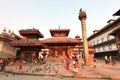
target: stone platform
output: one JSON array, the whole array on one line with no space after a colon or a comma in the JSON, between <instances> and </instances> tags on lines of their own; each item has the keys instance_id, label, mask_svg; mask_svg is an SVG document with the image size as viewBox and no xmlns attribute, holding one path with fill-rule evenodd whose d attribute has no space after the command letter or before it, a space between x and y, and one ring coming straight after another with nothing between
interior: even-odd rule
<instances>
[{"instance_id":1,"label":"stone platform","mask_svg":"<svg viewBox=\"0 0 120 80\"><path fill-rule=\"evenodd\" d=\"M76 73L73 72L72 61L71 62L71 66L69 70L66 70L65 67L65 62L63 61L59 62L53 61L48 61L44 64L42 64L42 65L38 63L33 66L32 69L30 69L29 64L24 64L21 71L20 69L19 71L18 65L17 63L12 65L10 65L6 67L6 71L9 73L23 75L27 75L42 76L47 76L58 77L63 78L65 77L70 78L68 77L72 78L70 77L75 78L81 78L96 79L105 79L120 80L120 63L118 62L117 61L115 66L113 66L110 64L105 64L102 60L98 60L97 64L96 62L91 62L90 65L84 66L83 67L81 62L80 64L79 71L80 72Z\"/></svg>"}]
</instances>

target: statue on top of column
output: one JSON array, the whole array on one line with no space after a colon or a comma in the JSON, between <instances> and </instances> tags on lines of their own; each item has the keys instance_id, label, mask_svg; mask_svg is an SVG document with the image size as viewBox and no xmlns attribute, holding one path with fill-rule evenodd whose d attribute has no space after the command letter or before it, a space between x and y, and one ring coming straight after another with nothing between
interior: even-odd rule
<instances>
[{"instance_id":1,"label":"statue on top of column","mask_svg":"<svg viewBox=\"0 0 120 80\"><path fill-rule=\"evenodd\" d=\"M87 17L86 13L83 9L82 11L82 7L79 12L79 18L80 20L84 19L84 21Z\"/></svg>"}]
</instances>

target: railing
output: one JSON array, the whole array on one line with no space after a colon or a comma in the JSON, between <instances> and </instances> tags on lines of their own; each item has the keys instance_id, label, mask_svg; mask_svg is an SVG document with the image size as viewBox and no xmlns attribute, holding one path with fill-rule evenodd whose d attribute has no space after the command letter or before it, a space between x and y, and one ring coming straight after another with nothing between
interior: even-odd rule
<instances>
[{"instance_id":1,"label":"railing","mask_svg":"<svg viewBox=\"0 0 120 80\"><path fill-rule=\"evenodd\" d=\"M111 43L115 43L115 39L110 39L112 40L104 41L104 42L93 45L94 49L96 47L98 47L111 44Z\"/></svg>"}]
</instances>

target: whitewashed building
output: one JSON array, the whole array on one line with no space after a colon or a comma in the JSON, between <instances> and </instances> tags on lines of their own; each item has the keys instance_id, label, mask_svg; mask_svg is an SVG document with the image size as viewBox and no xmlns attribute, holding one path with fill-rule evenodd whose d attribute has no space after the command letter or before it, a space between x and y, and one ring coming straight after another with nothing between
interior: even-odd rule
<instances>
[{"instance_id":1,"label":"whitewashed building","mask_svg":"<svg viewBox=\"0 0 120 80\"><path fill-rule=\"evenodd\" d=\"M91 45L95 48L96 52L94 53L94 57L104 57L105 55L109 56L113 56L118 57L119 56L119 52L118 49L116 45L116 41L114 36L109 34L115 29L119 27L120 27L120 17L114 20L112 20L112 19L108 21L108 24L99 30L92 31L95 32L90 36L88 37L88 41L89 45Z\"/></svg>"}]
</instances>

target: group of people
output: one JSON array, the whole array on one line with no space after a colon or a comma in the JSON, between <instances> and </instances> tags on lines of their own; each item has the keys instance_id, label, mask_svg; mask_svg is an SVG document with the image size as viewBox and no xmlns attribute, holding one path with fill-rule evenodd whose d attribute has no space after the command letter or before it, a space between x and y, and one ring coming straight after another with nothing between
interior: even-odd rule
<instances>
[{"instance_id":1,"label":"group of people","mask_svg":"<svg viewBox=\"0 0 120 80\"><path fill-rule=\"evenodd\" d=\"M72 58L72 62L74 62L72 64L73 72L78 73L79 63L78 57L74 55ZM67 56L65 59L66 63L66 69L69 70L70 66L70 60Z\"/></svg>"},{"instance_id":2,"label":"group of people","mask_svg":"<svg viewBox=\"0 0 120 80\"><path fill-rule=\"evenodd\" d=\"M15 59L13 58L10 59L10 58L5 59L1 58L0 59L0 71L5 71L5 67L8 65L10 65L15 63ZM23 61L22 59L17 61L18 62L18 66L21 71L22 68L24 63L29 63L30 67L31 70L33 66L36 62L36 60L31 58L29 58L26 62L23 58ZM38 61L42 63L43 64L47 61L44 60L44 56L41 54L38 59Z\"/></svg>"},{"instance_id":3,"label":"group of people","mask_svg":"<svg viewBox=\"0 0 120 80\"><path fill-rule=\"evenodd\" d=\"M29 63L30 68L29 69L31 70L35 62L31 57L28 61ZM23 64L23 60L19 60L19 68L21 71Z\"/></svg>"},{"instance_id":4,"label":"group of people","mask_svg":"<svg viewBox=\"0 0 120 80\"><path fill-rule=\"evenodd\" d=\"M30 69L31 70L34 64L40 62L41 64L45 64L46 62L44 58L49 56L47 55L49 54L43 54L39 53L38 59L30 58L26 61L29 63ZM19 62L19 69L23 69L22 68L24 62L25 61L21 60Z\"/></svg>"},{"instance_id":5,"label":"group of people","mask_svg":"<svg viewBox=\"0 0 120 80\"><path fill-rule=\"evenodd\" d=\"M105 64L109 64L110 63L114 66L116 64L115 61L114 56L108 56L110 57L106 56L104 57L105 61Z\"/></svg>"},{"instance_id":6,"label":"group of people","mask_svg":"<svg viewBox=\"0 0 120 80\"><path fill-rule=\"evenodd\" d=\"M73 72L78 73L78 68L79 68L79 60L78 60L78 57L74 55L72 58L72 64L71 64L71 59L68 57L65 58L65 61L66 61L66 68L68 70L70 69L70 65L72 68L73 69ZM3 59L3 60L0 60L1 63L1 68L0 68L0 71L5 71L5 67L10 64L12 64L15 63L15 60L14 59L8 60L8 59ZM35 64L35 61L32 58L29 58L29 60L27 61L29 63L30 69L32 69L33 65ZM42 55L42 54L39 54L38 61L41 62L44 64L46 61L44 60L44 57L47 57ZM18 68L21 70L23 66L24 63L24 60L21 59L21 60L17 61L18 62ZM71 65L72 65L72 66Z\"/></svg>"}]
</instances>

